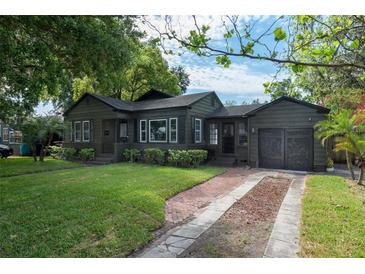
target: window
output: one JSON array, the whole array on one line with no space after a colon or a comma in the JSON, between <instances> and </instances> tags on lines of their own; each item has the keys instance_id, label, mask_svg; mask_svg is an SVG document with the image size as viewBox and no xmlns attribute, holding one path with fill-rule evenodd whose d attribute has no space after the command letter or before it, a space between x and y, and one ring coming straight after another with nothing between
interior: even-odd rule
<instances>
[{"instance_id":1,"label":"window","mask_svg":"<svg viewBox=\"0 0 365 274\"><path fill-rule=\"evenodd\" d=\"M9 143L14 143L14 131L10 131L9 134Z\"/></svg>"},{"instance_id":2,"label":"window","mask_svg":"<svg viewBox=\"0 0 365 274\"><path fill-rule=\"evenodd\" d=\"M8 142L9 140L9 132L8 128L3 128L3 141L4 141Z\"/></svg>"},{"instance_id":3,"label":"window","mask_svg":"<svg viewBox=\"0 0 365 274\"><path fill-rule=\"evenodd\" d=\"M202 120L200 119L195 119L195 143L201 143L201 138L202 136L201 137L202 133L201 135L202 129Z\"/></svg>"},{"instance_id":4,"label":"window","mask_svg":"<svg viewBox=\"0 0 365 274\"><path fill-rule=\"evenodd\" d=\"M125 122L121 122L120 125L120 138L127 138L128 136L127 122L123 121Z\"/></svg>"},{"instance_id":5,"label":"window","mask_svg":"<svg viewBox=\"0 0 365 274\"><path fill-rule=\"evenodd\" d=\"M170 124L169 133L169 141L172 143L177 143L178 122L177 118L170 118L169 120Z\"/></svg>"},{"instance_id":6,"label":"window","mask_svg":"<svg viewBox=\"0 0 365 274\"><path fill-rule=\"evenodd\" d=\"M13 136L13 142L16 143L22 143L22 132L20 131L14 131Z\"/></svg>"},{"instance_id":7,"label":"window","mask_svg":"<svg viewBox=\"0 0 365 274\"><path fill-rule=\"evenodd\" d=\"M90 140L90 121L83 121L82 124L83 138L83 142L89 142Z\"/></svg>"},{"instance_id":8,"label":"window","mask_svg":"<svg viewBox=\"0 0 365 274\"><path fill-rule=\"evenodd\" d=\"M140 120L140 142L144 142L143 143L147 142L147 121L145 120Z\"/></svg>"},{"instance_id":9,"label":"window","mask_svg":"<svg viewBox=\"0 0 365 274\"><path fill-rule=\"evenodd\" d=\"M79 121L75 122L74 123L74 129L75 127L74 134L75 134L74 138L75 142L81 142L81 122Z\"/></svg>"},{"instance_id":10,"label":"window","mask_svg":"<svg viewBox=\"0 0 365 274\"><path fill-rule=\"evenodd\" d=\"M165 119L157 119L155 120L149 120L149 141L152 142L167 142L167 120Z\"/></svg>"},{"instance_id":11,"label":"window","mask_svg":"<svg viewBox=\"0 0 365 274\"><path fill-rule=\"evenodd\" d=\"M217 145L218 143L218 130L217 123L211 123L210 126L210 144Z\"/></svg>"},{"instance_id":12,"label":"window","mask_svg":"<svg viewBox=\"0 0 365 274\"><path fill-rule=\"evenodd\" d=\"M241 122L240 124L239 122L239 145L242 145L247 146L247 134L246 127L245 123Z\"/></svg>"}]
</instances>

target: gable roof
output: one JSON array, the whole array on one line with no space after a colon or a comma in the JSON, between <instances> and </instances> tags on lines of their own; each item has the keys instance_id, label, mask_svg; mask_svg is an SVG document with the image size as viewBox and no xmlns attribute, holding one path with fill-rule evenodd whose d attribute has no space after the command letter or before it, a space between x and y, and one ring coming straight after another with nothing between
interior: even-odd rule
<instances>
[{"instance_id":1,"label":"gable roof","mask_svg":"<svg viewBox=\"0 0 365 274\"><path fill-rule=\"evenodd\" d=\"M314 104L301 100L299 100L295 98L287 96L282 96L277 99L274 100L269 103L264 104L261 106L245 114L248 116L255 115L256 113L269 107L273 105L283 101L287 101L295 103L311 108L315 109L320 113L329 113L330 111L330 109Z\"/></svg>"},{"instance_id":2,"label":"gable roof","mask_svg":"<svg viewBox=\"0 0 365 274\"><path fill-rule=\"evenodd\" d=\"M241 117L246 115L246 113L258 108L264 104L252 104L250 105L228 106L224 107L224 106L220 108L216 111L211 114L208 118L216 118L235 117Z\"/></svg>"},{"instance_id":3,"label":"gable roof","mask_svg":"<svg viewBox=\"0 0 365 274\"><path fill-rule=\"evenodd\" d=\"M139 102L137 101L151 100L167 98L174 97L171 95L155 89L150 89L150 90L141 96L136 100L134 101Z\"/></svg>"},{"instance_id":4,"label":"gable roof","mask_svg":"<svg viewBox=\"0 0 365 274\"><path fill-rule=\"evenodd\" d=\"M168 108L185 107L189 106L210 94L215 94L215 92L205 92L201 93L198 93L183 95L167 98L151 100L140 101L136 101L130 102L106 96L98 95L97 94L85 93L77 102L64 112L64 115L66 115L83 100L86 96L90 96L100 101L116 110L123 111L140 111L161 109Z\"/></svg>"}]
</instances>

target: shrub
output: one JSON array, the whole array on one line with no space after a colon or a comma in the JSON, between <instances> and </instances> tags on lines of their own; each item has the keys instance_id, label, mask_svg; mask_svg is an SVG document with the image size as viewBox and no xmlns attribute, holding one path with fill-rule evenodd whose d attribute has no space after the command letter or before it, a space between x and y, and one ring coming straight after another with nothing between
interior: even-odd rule
<instances>
[{"instance_id":1,"label":"shrub","mask_svg":"<svg viewBox=\"0 0 365 274\"><path fill-rule=\"evenodd\" d=\"M136 162L138 160L141 155L141 151L137 149L125 149L124 151L123 149L122 155L125 160L131 162Z\"/></svg>"},{"instance_id":2,"label":"shrub","mask_svg":"<svg viewBox=\"0 0 365 274\"><path fill-rule=\"evenodd\" d=\"M191 150L180 150L170 149L168 152L168 163L172 165L186 167L194 166L195 167L199 166L201 162L202 162L207 158L208 152L205 150L197 150L199 149Z\"/></svg>"},{"instance_id":3,"label":"shrub","mask_svg":"<svg viewBox=\"0 0 365 274\"><path fill-rule=\"evenodd\" d=\"M77 154L77 150L75 148L69 147L68 148L64 148L63 153L65 159L67 160L71 160L76 158Z\"/></svg>"},{"instance_id":4,"label":"shrub","mask_svg":"<svg viewBox=\"0 0 365 274\"><path fill-rule=\"evenodd\" d=\"M330 158L328 158L327 162L327 166L328 168L332 168L334 165L334 161Z\"/></svg>"},{"instance_id":5,"label":"shrub","mask_svg":"<svg viewBox=\"0 0 365 274\"><path fill-rule=\"evenodd\" d=\"M52 158L59 159L64 159L65 155L64 157L64 152L65 148L57 146L49 146L48 149Z\"/></svg>"},{"instance_id":6,"label":"shrub","mask_svg":"<svg viewBox=\"0 0 365 274\"><path fill-rule=\"evenodd\" d=\"M154 164L163 164L165 161L165 156L164 152L160 149L156 148L148 148L144 150L144 154L145 160L147 163Z\"/></svg>"},{"instance_id":7,"label":"shrub","mask_svg":"<svg viewBox=\"0 0 365 274\"><path fill-rule=\"evenodd\" d=\"M208 151L207 150L195 149L194 150L190 150L188 151L190 155L191 159L191 162L194 167L198 167L203 161L207 159L208 153Z\"/></svg>"},{"instance_id":8,"label":"shrub","mask_svg":"<svg viewBox=\"0 0 365 274\"><path fill-rule=\"evenodd\" d=\"M95 155L95 149L91 148L85 148L81 149L79 153L80 159L84 162L86 162L93 159Z\"/></svg>"}]
</instances>

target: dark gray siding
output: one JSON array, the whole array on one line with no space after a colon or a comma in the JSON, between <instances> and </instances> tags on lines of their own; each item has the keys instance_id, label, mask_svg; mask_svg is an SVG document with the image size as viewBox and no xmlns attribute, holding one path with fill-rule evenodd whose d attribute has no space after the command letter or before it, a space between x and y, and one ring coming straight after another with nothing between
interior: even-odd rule
<instances>
[{"instance_id":1,"label":"dark gray siding","mask_svg":"<svg viewBox=\"0 0 365 274\"><path fill-rule=\"evenodd\" d=\"M249 118L249 162L252 167L259 167L258 146L258 129L263 128L302 128L313 129L313 126L319 121L326 119L326 114L318 113L316 109L305 106L300 104L287 101L282 101L256 113L256 115ZM316 170L323 170L326 165L326 155L325 150L320 143L321 142L314 137L313 144L313 168Z\"/></svg>"},{"instance_id":2,"label":"dark gray siding","mask_svg":"<svg viewBox=\"0 0 365 274\"><path fill-rule=\"evenodd\" d=\"M185 136L186 144L191 145L194 147L202 147L209 143L209 139L206 117L215 111L223 105L221 103L213 93L207 96L196 102L188 109L186 117L186 132ZM202 119L203 124L202 127L203 130L202 135L202 142L198 144L195 144L193 138L193 119L195 118Z\"/></svg>"}]
</instances>

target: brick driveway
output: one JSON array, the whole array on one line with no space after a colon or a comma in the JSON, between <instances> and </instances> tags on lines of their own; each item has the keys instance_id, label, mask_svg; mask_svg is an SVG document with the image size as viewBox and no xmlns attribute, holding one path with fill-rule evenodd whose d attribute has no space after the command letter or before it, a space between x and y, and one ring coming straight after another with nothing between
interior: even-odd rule
<instances>
[{"instance_id":1,"label":"brick driveway","mask_svg":"<svg viewBox=\"0 0 365 274\"><path fill-rule=\"evenodd\" d=\"M224 174L214 177L206 182L178 194L167 201L165 209L165 221L169 224L177 224L189 218L200 209L204 207L217 198L227 194L243 183L247 176L258 171L242 168L229 168Z\"/></svg>"}]
</instances>

